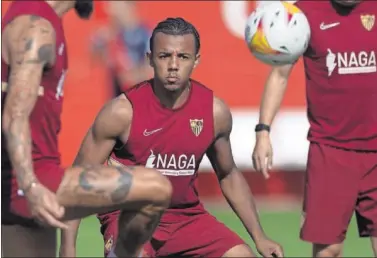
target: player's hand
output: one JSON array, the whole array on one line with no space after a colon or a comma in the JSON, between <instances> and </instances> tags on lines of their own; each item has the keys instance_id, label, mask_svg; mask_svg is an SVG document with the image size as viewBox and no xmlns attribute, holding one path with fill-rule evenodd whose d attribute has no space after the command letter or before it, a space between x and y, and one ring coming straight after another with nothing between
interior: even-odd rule
<instances>
[{"instance_id":1,"label":"player's hand","mask_svg":"<svg viewBox=\"0 0 377 258\"><path fill-rule=\"evenodd\" d=\"M272 145L271 145L269 133L264 131L262 132L258 132L256 135L256 144L252 155L253 165L255 169L256 170L262 173L266 180L270 177L269 176L268 170L272 169L272 162L273 154Z\"/></svg>"},{"instance_id":2,"label":"player's hand","mask_svg":"<svg viewBox=\"0 0 377 258\"><path fill-rule=\"evenodd\" d=\"M277 243L267 238L262 238L264 239L259 240L255 243L258 251L263 257L284 257L283 248Z\"/></svg>"},{"instance_id":3,"label":"player's hand","mask_svg":"<svg viewBox=\"0 0 377 258\"><path fill-rule=\"evenodd\" d=\"M59 204L56 195L41 184L39 182L31 188L24 194L28 202L29 208L33 217L41 224L46 226L50 226L58 228L65 229L69 227L65 224L59 220L64 217L64 207Z\"/></svg>"}]
</instances>

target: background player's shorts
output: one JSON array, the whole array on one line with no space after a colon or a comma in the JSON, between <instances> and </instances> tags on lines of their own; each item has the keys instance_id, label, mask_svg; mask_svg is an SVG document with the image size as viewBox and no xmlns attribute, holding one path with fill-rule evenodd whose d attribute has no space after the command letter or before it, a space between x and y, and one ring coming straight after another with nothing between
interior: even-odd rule
<instances>
[{"instance_id":1,"label":"background player's shorts","mask_svg":"<svg viewBox=\"0 0 377 258\"><path fill-rule=\"evenodd\" d=\"M360 152L341 149L315 143L311 143L309 151L306 177L303 219L304 219L301 231L301 238L306 241L319 244L331 244L340 243L344 240L349 223L354 211L356 212L359 233L360 237L377 236L377 152Z\"/></svg>"},{"instance_id":2,"label":"background player's shorts","mask_svg":"<svg viewBox=\"0 0 377 258\"><path fill-rule=\"evenodd\" d=\"M196 215L189 217L185 215L181 222L169 224L160 223L153 236L152 240L144 246L144 252L147 257L173 256L216 257L221 257L229 250L234 247L245 243L240 237L207 212L205 213ZM104 237L105 249L105 258L111 249L117 237L117 215L108 214L99 219L102 225L101 231Z\"/></svg>"},{"instance_id":3,"label":"background player's shorts","mask_svg":"<svg viewBox=\"0 0 377 258\"><path fill-rule=\"evenodd\" d=\"M38 226L32 218L31 220L31 214L26 200L23 195L19 190L16 178L9 173L2 171L2 193L2 225L12 225L16 224L20 225L33 227ZM45 163L40 162L38 165L34 165L34 171L40 183L46 187L53 192L57 191L64 175L64 169L55 164L51 164ZM8 173L8 176L3 175Z\"/></svg>"}]
</instances>

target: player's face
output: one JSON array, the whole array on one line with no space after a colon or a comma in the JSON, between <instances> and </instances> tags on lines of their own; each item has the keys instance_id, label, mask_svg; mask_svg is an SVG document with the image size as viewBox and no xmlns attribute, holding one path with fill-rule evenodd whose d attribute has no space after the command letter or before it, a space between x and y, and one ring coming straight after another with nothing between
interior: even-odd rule
<instances>
[{"instance_id":1,"label":"player's face","mask_svg":"<svg viewBox=\"0 0 377 258\"><path fill-rule=\"evenodd\" d=\"M189 80L193 70L199 62L200 55L196 53L195 40L194 35L190 34L184 35L176 35L178 36L163 34L165 33L157 32L154 38L152 53L148 54L151 66L154 68L154 74L155 78L164 85L164 88L170 91L177 91L188 85Z\"/></svg>"},{"instance_id":2,"label":"player's face","mask_svg":"<svg viewBox=\"0 0 377 258\"><path fill-rule=\"evenodd\" d=\"M93 0L76 0L75 5L74 7L76 12L79 16L81 18L86 19L90 18L91 15L93 11Z\"/></svg>"},{"instance_id":3,"label":"player's face","mask_svg":"<svg viewBox=\"0 0 377 258\"><path fill-rule=\"evenodd\" d=\"M353 6L361 2L363 0L333 0L340 5L347 6Z\"/></svg>"}]
</instances>

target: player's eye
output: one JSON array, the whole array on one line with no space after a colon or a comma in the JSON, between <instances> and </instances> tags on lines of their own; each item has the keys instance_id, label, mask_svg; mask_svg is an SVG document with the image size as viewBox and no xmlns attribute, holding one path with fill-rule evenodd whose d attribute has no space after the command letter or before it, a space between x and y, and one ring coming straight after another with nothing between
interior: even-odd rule
<instances>
[{"instance_id":1,"label":"player's eye","mask_svg":"<svg viewBox=\"0 0 377 258\"><path fill-rule=\"evenodd\" d=\"M160 60L161 59L165 59L169 57L171 55L167 54L162 54L158 56Z\"/></svg>"},{"instance_id":2,"label":"player's eye","mask_svg":"<svg viewBox=\"0 0 377 258\"><path fill-rule=\"evenodd\" d=\"M189 59L189 56L185 55L179 55L178 57L181 59L185 60Z\"/></svg>"}]
</instances>

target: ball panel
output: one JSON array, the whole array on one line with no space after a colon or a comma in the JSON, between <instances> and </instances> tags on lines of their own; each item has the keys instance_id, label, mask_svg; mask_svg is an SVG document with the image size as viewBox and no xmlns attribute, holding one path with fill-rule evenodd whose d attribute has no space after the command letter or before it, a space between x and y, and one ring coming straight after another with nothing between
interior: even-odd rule
<instances>
[{"instance_id":1,"label":"ball panel","mask_svg":"<svg viewBox=\"0 0 377 258\"><path fill-rule=\"evenodd\" d=\"M295 13L300 13L302 12L297 6L287 2L283 1L281 2L282 4L285 8L287 12L288 13L292 15L297 14Z\"/></svg>"},{"instance_id":2,"label":"ball panel","mask_svg":"<svg viewBox=\"0 0 377 258\"><path fill-rule=\"evenodd\" d=\"M278 54L278 51L272 49L269 43L268 42L266 37L262 29L258 27L257 31L255 33L250 42L250 47L251 51L254 51L259 53L272 54Z\"/></svg>"}]
</instances>

